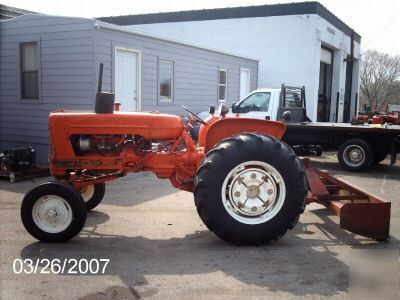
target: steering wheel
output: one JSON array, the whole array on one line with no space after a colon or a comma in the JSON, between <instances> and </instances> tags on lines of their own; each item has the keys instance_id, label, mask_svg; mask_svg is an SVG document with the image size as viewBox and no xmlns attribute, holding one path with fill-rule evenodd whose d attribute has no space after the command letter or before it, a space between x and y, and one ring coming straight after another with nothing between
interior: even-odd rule
<instances>
[{"instance_id":1,"label":"steering wheel","mask_svg":"<svg viewBox=\"0 0 400 300\"><path fill-rule=\"evenodd\" d=\"M250 112L250 108L248 106L244 106L242 109L242 113L246 113Z\"/></svg>"},{"instance_id":2,"label":"steering wheel","mask_svg":"<svg viewBox=\"0 0 400 300\"><path fill-rule=\"evenodd\" d=\"M194 113L187 108L187 107L183 105L182 108L187 111L190 115L200 123L206 126L207 126L209 125Z\"/></svg>"}]
</instances>

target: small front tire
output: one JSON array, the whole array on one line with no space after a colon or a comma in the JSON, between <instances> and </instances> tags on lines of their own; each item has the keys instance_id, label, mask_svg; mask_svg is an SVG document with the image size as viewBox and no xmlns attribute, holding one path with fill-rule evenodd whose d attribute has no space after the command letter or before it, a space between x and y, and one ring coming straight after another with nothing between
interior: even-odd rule
<instances>
[{"instance_id":1,"label":"small front tire","mask_svg":"<svg viewBox=\"0 0 400 300\"><path fill-rule=\"evenodd\" d=\"M24 226L29 233L38 240L51 243L58 242L64 242L69 240L78 234L82 229L86 220L86 211L83 199L78 191L70 185L60 182L47 182L36 186L27 193L22 201L21 210L21 219Z\"/></svg>"},{"instance_id":2,"label":"small front tire","mask_svg":"<svg viewBox=\"0 0 400 300\"><path fill-rule=\"evenodd\" d=\"M102 182L100 183L94 184L83 187L79 190L84 201L85 206L87 211L90 211L99 205L103 198L105 194L105 184L106 183Z\"/></svg>"}]
</instances>

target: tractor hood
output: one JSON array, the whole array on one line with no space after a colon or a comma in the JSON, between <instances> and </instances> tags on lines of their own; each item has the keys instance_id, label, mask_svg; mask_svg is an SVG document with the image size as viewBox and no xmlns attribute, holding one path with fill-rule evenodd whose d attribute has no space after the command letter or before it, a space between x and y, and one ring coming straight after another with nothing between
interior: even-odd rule
<instances>
[{"instance_id":1,"label":"tractor hood","mask_svg":"<svg viewBox=\"0 0 400 300\"><path fill-rule=\"evenodd\" d=\"M115 112L111 114L97 114L93 112L75 111L68 111L61 110L50 113L49 119L50 131L62 129L68 134L125 134L140 135L145 138L150 140L169 139L177 138L183 130L184 125L181 119L177 116L167 114L163 114L155 112Z\"/></svg>"}]
</instances>

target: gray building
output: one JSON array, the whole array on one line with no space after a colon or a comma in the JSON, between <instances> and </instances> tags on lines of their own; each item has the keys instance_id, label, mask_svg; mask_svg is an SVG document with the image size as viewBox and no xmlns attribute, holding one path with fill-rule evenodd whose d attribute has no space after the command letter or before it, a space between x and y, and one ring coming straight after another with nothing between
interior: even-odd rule
<instances>
[{"instance_id":1,"label":"gray building","mask_svg":"<svg viewBox=\"0 0 400 300\"><path fill-rule=\"evenodd\" d=\"M164 37L138 31L89 19L28 14L0 22L0 151L14 146L31 145L37 147L38 163L47 163L48 143L47 125L49 112L60 108L71 109L93 109L99 64L104 62L103 90L115 92L117 101L122 103L122 110L151 111L158 111L182 115L181 105L185 105L196 111L206 110L209 105L217 105L221 102L230 102L239 100L240 85L245 85L249 91L257 88L258 61L253 59ZM241 78L243 69L248 76Z\"/></svg>"},{"instance_id":2,"label":"gray building","mask_svg":"<svg viewBox=\"0 0 400 300\"><path fill-rule=\"evenodd\" d=\"M292 86L306 86L307 114L313 121L332 122L348 122L357 112L358 103L361 36L321 4L315 1L278 4L210 9L109 17L100 18L100 20L129 28L172 37L207 46L217 45L222 49L232 51L238 54L257 57L259 61L258 87L263 88L279 87L283 83ZM243 98L248 92L244 89L242 94Z\"/></svg>"},{"instance_id":3,"label":"gray building","mask_svg":"<svg viewBox=\"0 0 400 300\"><path fill-rule=\"evenodd\" d=\"M4 20L13 18L26 14L36 14L36 12L26 10L14 7L4 5L0 4L0 20Z\"/></svg>"}]
</instances>

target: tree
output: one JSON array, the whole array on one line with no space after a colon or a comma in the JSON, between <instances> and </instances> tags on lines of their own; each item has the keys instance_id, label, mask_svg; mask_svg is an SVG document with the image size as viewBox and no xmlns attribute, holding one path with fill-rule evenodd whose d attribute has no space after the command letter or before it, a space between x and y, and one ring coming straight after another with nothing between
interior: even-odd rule
<instances>
[{"instance_id":1,"label":"tree","mask_svg":"<svg viewBox=\"0 0 400 300\"><path fill-rule=\"evenodd\" d=\"M392 103L400 98L397 94L399 84L400 70L400 56L398 55L394 56L386 53L382 53L376 50L369 50L363 53L362 58L360 74L360 89L361 93L360 96L361 103L367 104L371 109L379 112L386 107L389 102Z\"/></svg>"},{"instance_id":2,"label":"tree","mask_svg":"<svg viewBox=\"0 0 400 300\"><path fill-rule=\"evenodd\" d=\"M391 87L388 92L388 104L400 104L400 80L396 80Z\"/></svg>"}]
</instances>

